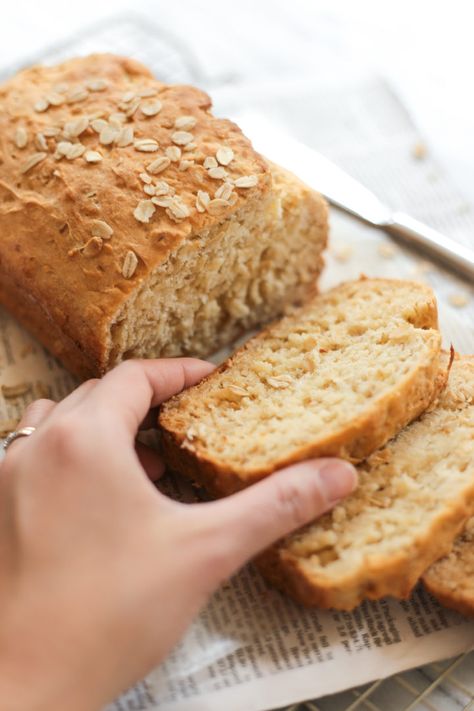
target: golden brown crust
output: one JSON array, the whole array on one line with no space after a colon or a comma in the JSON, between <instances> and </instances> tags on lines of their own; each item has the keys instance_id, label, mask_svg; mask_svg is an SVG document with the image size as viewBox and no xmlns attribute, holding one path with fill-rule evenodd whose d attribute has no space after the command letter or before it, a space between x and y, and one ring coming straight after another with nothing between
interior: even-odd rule
<instances>
[{"instance_id":1,"label":"golden brown crust","mask_svg":"<svg viewBox=\"0 0 474 711\"><path fill-rule=\"evenodd\" d=\"M33 297L24 287L16 282L10 275L2 273L0 280L0 302L25 328L54 354L68 370L83 379L87 379L97 373L97 364L90 360L89 355L81 350L81 344L73 341L50 315Z\"/></svg>"},{"instance_id":2,"label":"golden brown crust","mask_svg":"<svg viewBox=\"0 0 474 711\"><path fill-rule=\"evenodd\" d=\"M110 349L110 324L127 299L147 276L191 235L212 228L247 201L257 201L272 188L268 167L234 123L210 115L210 98L203 92L190 86L169 86L155 80L141 64L114 55L94 55L51 67L34 67L22 72L0 87L0 228L1 232L0 281L15 274L16 293L2 289L3 302L58 355L67 352L68 365L85 374L98 374L107 369ZM189 209L189 216L182 219L171 216L165 207L155 206L156 211L148 223L139 223L133 213L139 201L148 198L138 175L173 143L174 123L179 116L190 116L197 120L191 131L196 148L181 155L196 162L182 171L180 162L173 162L153 179L163 178ZM101 144L98 133L91 127L92 116L107 119L113 114L126 112L123 95L143 89L156 91L155 96L141 98L139 107L123 123L134 127L134 139L154 138L159 144L158 152L141 152L131 144L123 147ZM235 202L218 206L216 214L195 209L198 189L213 195L224 179L213 179L203 164L205 157L215 156L219 147L231 148L235 157L225 169L230 177L256 176L256 185L248 188L234 187ZM83 117L91 119L79 137L69 137L71 142L99 152L104 159L96 163L87 162L84 155L56 160L59 141L65 141L64 124ZM92 240L92 220L103 220L114 230L111 239ZM28 298L36 304L34 315L15 305L18 291L28 290ZM129 278L124 277L124 262L129 251L136 255L138 266ZM141 107L159 99L163 106L157 115L145 116ZM40 314L46 314L53 332L65 334L63 345L49 331L47 322L35 323ZM44 155L40 162L26 171L26 162L35 154ZM55 136L49 135L56 127L60 132ZM45 98L51 104L43 111Z\"/></svg>"},{"instance_id":3,"label":"golden brown crust","mask_svg":"<svg viewBox=\"0 0 474 711\"><path fill-rule=\"evenodd\" d=\"M440 341L438 335L433 341L429 357L400 382L397 388L375 402L372 408L338 431L333 432L330 438L316 444L310 442L285 459L271 462L268 466L243 472L215 460L204 451L200 451L198 446L191 449L186 446L186 434L177 415L165 405L159 419L163 430L163 446L165 458L169 467L202 484L210 494L217 497L229 495L253 483L280 468L308 458L326 456L340 457L354 461L362 460L383 444L427 408L446 384L447 372L439 367ZM419 322L415 324L421 328L437 328L437 305L432 291L426 288L426 308L418 314ZM196 392L205 386L206 381L231 368L236 354L252 349L252 344L267 337L270 326L246 344L197 387ZM385 282L391 280L364 280L369 285L381 281ZM392 280L394 287L407 283ZM420 286L422 292L426 287Z\"/></svg>"},{"instance_id":4,"label":"golden brown crust","mask_svg":"<svg viewBox=\"0 0 474 711\"><path fill-rule=\"evenodd\" d=\"M351 610L365 599L378 599L387 595L406 599L424 571L428 570L423 579L425 586L444 604L467 614L472 614L473 595L458 594L440 581L442 577L437 563L429 568L437 560L449 552L457 535L462 531L470 516L474 515L474 477L468 485L439 512L429 529L417 537L410 546L406 546L393 555L373 555L364 559L363 564L354 566L345 576L339 575L335 578L311 575L306 565L306 560L296 555L291 546L291 536L273 546L257 558L256 565L269 582L298 601L308 606ZM448 387L441 397L443 407L453 411L454 418L456 409L462 410L470 404L465 394ZM461 357L456 360L457 377L463 374L470 390L474 384L474 357Z\"/></svg>"},{"instance_id":5,"label":"golden brown crust","mask_svg":"<svg viewBox=\"0 0 474 711\"><path fill-rule=\"evenodd\" d=\"M456 540L452 548L445 557L441 558L428 568L422 578L425 588L442 604L467 616L474 616L474 517L468 521L465 529Z\"/></svg>"}]
</instances>

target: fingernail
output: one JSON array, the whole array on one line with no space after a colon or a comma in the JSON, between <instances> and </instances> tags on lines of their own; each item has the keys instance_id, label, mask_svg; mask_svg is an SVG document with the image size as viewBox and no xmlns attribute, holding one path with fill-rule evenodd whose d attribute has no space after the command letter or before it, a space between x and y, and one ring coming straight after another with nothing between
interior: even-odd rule
<instances>
[{"instance_id":1,"label":"fingernail","mask_svg":"<svg viewBox=\"0 0 474 711\"><path fill-rule=\"evenodd\" d=\"M329 459L324 462L319 470L319 476L322 490L328 503L336 501L350 494L357 487L357 473L355 467L351 464L343 460L333 459Z\"/></svg>"}]
</instances>

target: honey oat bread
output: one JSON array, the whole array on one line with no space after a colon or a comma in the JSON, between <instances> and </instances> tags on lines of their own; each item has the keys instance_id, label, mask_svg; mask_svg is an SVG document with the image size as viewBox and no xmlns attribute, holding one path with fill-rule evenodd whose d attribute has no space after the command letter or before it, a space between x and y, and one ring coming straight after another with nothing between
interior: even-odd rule
<instances>
[{"instance_id":1,"label":"honey oat bread","mask_svg":"<svg viewBox=\"0 0 474 711\"><path fill-rule=\"evenodd\" d=\"M452 550L444 557L434 563L425 573L422 579L425 586L428 590L440 603L465 615L474 616L474 515L468 521L464 530L455 541ZM474 441L472 447L472 457L474 460Z\"/></svg>"},{"instance_id":2,"label":"honey oat bread","mask_svg":"<svg viewBox=\"0 0 474 711\"><path fill-rule=\"evenodd\" d=\"M160 417L165 455L168 465L201 483L213 495L225 495L242 488L284 466L309 457L339 456L356 461L368 456L426 408L443 384L443 377L439 370L440 336L437 330L437 310L432 289L420 284L393 280L363 279L339 286L321 295L249 341L215 372L196 386L171 399L163 406Z\"/></svg>"},{"instance_id":3,"label":"honey oat bread","mask_svg":"<svg viewBox=\"0 0 474 711\"><path fill-rule=\"evenodd\" d=\"M387 595L403 598L408 596L412 588L427 567L449 551L456 537L474 511L474 356L453 361L447 387L436 406L407 427L397 437L359 466L359 485L357 490L332 511L287 538L260 556L257 565L269 581L302 603L323 608L352 609L364 599L377 599Z\"/></svg>"},{"instance_id":4,"label":"honey oat bread","mask_svg":"<svg viewBox=\"0 0 474 711\"><path fill-rule=\"evenodd\" d=\"M99 375L125 358L207 354L229 341L242 331L277 316L288 303L298 302L314 292L327 236L327 208L323 199L286 171L268 163L257 153L235 124L212 116L209 96L194 87L162 84L137 62L112 55L94 55L51 67L36 67L23 71L0 87L0 301L71 370L83 376Z\"/></svg>"}]
</instances>

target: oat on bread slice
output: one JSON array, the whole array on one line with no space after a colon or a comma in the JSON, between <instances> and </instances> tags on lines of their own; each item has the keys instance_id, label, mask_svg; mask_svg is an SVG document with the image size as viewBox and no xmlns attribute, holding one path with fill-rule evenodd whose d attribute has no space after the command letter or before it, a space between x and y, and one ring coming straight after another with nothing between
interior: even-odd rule
<instances>
[{"instance_id":1,"label":"oat on bread slice","mask_svg":"<svg viewBox=\"0 0 474 711\"><path fill-rule=\"evenodd\" d=\"M168 466L203 484L211 494L219 496L234 492L284 466L310 457L339 456L356 461L363 459L393 436L426 408L445 383L439 367L440 336L437 330L437 310L434 294L428 286L412 282L377 279L363 279L341 285L319 296L250 340L215 372L201 383L173 398L164 405L160 417L165 455Z\"/></svg>"},{"instance_id":2,"label":"oat on bread slice","mask_svg":"<svg viewBox=\"0 0 474 711\"><path fill-rule=\"evenodd\" d=\"M452 366L447 387L434 407L408 426L394 439L359 466L359 485L357 490L332 511L290 536L261 555L257 561L258 568L270 582L304 604L318 607L350 610L365 599L377 599L387 595L406 597L425 570L437 559L449 551L456 537L474 511L474 356L456 359Z\"/></svg>"},{"instance_id":3,"label":"oat on bread slice","mask_svg":"<svg viewBox=\"0 0 474 711\"><path fill-rule=\"evenodd\" d=\"M474 515L468 521L464 530L455 541L452 550L444 557L436 561L424 574L422 580L428 591L442 604L466 615L474 616ZM474 440L472 446L472 457L474 460Z\"/></svg>"}]
</instances>

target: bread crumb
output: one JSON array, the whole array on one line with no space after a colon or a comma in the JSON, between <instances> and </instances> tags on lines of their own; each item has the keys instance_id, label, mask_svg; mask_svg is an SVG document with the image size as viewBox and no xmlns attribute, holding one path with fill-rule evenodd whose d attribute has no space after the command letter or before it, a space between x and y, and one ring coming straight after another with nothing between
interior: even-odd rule
<instances>
[{"instance_id":1,"label":"bread crumb","mask_svg":"<svg viewBox=\"0 0 474 711\"><path fill-rule=\"evenodd\" d=\"M428 152L426 146L423 142L419 141L419 142L415 143L412 149L412 155L414 159L418 160L422 160L426 158Z\"/></svg>"},{"instance_id":2,"label":"bread crumb","mask_svg":"<svg viewBox=\"0 0 474 711\"><path fill-rule=\"evenodd\" d=\"M434 272L436 268L434 264L426 260L420 260L415 264L411 270L411 273L416 280L426 283L429 283L425 277L429 272Z\"/></svg>"},{"instance_id":3,"label":"bread crumb","mask_svg":"<svg viewBox=\"0 0 474 711\"><path fill-rule=\"evenodd\" d=\"M467 294L460 292L450 294L448 298L450 305L457 308L461 308L467 305L469 300Z\"/></svg>"},{"instance_id":4,"label":"bread crumb","mask_svg":"<svg viewBox=\"0 0 474 711\"><path fill-rule=\"evenodd\" d=\"M424 260L422 260L416 263L416 270L420 273L427 273L433 271L434 271L435 267L431 262Z\"/></svg>"},{"instance_id":5,"label":"bread crumb","mask_svg":"<svg viewBox=\"0 0 474 711\"><path fill-rule=\"evenodd\" d=\"M336 247L333 247L332 252L333 255L336 260L343 263L348 261L351 257L353 253L353 249L350 245L344 244L346 245L340 245Z\"/></svg>"},{"instance_id":6,"label":"bread crumb","mask_svg":"<svg viewBox=\"0 0 474 711\"><path fill-rule=\"evenodd\" d=\"M386 259L390 259L396 256L397 251L393 245L386 243L381 243L378 247L377 251L379 255Z\"/></svg>"}]
</instances>

